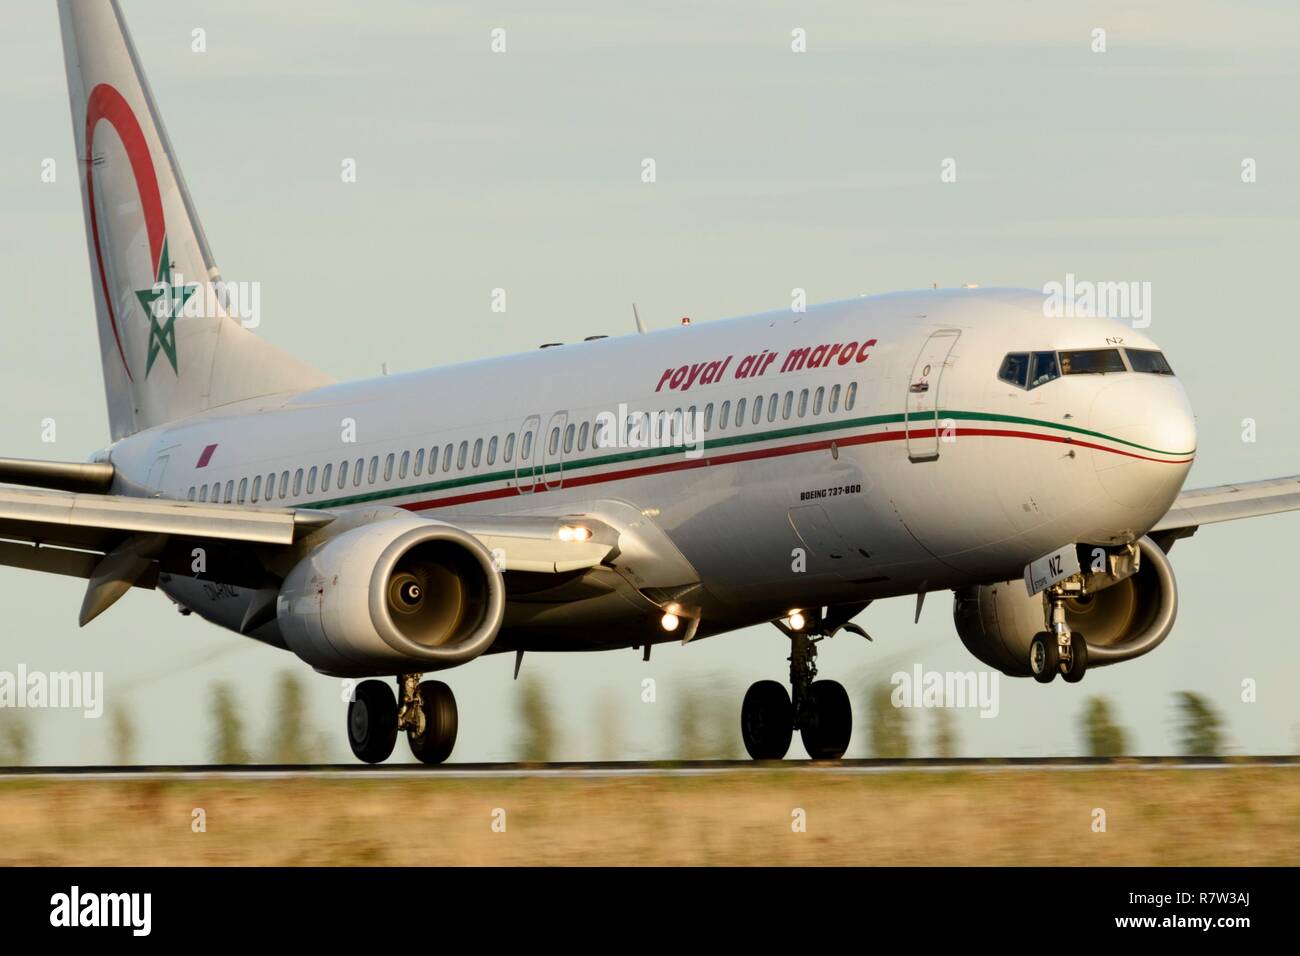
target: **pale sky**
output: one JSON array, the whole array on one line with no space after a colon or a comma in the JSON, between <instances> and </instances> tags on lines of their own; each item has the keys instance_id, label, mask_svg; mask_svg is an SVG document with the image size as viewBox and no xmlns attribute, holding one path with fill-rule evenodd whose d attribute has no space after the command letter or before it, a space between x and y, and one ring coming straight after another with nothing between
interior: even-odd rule
<instances>
[{"instance_id":1,"label":"pale sky","mask_svg":"<svg viewBox=\"0 0 1300 956\"><path fill-rule=\"evenodd\" d=\"M813 301L962 282L1037 288L1065 277L1152 282L1153 336L1187 386L1197 415L1200 448L1188 487L1300 473L1300 377L1289 366L1300 336L1284 302L1300 229L1300 8L1284 2L961 3L851 2L495 4L400 2L328 5L297 0L124 0L123 7L217 259L227 279L262 283L262 335L341 379L450 363L631 329L631 301L652 327L787 307L796 286ZM1038 755L1079 753L1078 719L1086 696L1108 696L1141 753L1173 752L1173 692L1198 690L1221 710L1235 752L1295 752L1300 725L1290 537L1300 526L1292 514L1205 528L1172 550L1182 601L1177 628L1161 649L1133 663L1091 671L1081 686L1002 679L999 718L954 714L965 755ZM78 460L108 442L90 284L55 4L22 0L0 12L0 313L6 328L0 355L0 455ZM309 684L313 717L339 759L349 759L338 685L287 655L178 614L162 595L136 591L83 631L75 627L82 582L0 568L0 669L103 670L109 702L130 708L143 762L205 762L211 682L234 683L254 747L268 737L271 687L279 672L294 668ZM788 641L768 626L656 652L647 666L636 651L526 657L524 670L543 677L554 699L563 758L596 757L597 725L616 713L625 757L672 757L674 700L691 684L734 709L751 680L785 677ZM953 631L950 595L934 593L914 626L910 598L878 603L859 618L877 643L844 634L822 645L820 673L847 684L860 719L849 756L865 754L863 688L898 669L979 670ZM441 674L458 694L462 729L453 760L510 760L516 733L512 658L502 655ZM109 721L30 711L39 763L93 763L109 759ZM931 715L910 714L925 754ZM490 53L490 30L506 29L507 53ZM658 182L640 182L642 158L656 159ZM641 703L641 680L657 679L657 703ZM506 314L489 311L495 287L508 291ZM358 182L340 182L343 159L356 159ZM807 53L790 52L793 29L807 31ZM954 158L958 182L940 183L940 164ZM57 182L41 183L43 159L57 160ZM1241 702L1242 680L1257 681L1258 702ZM194 29L206 30L207 52L191 52ZM55 420L57 442L42 443L42 420ZM1106 53L1093 53L1093 29L1106 29ZM1242 183L1244 159L1255 160L1257 182ZM1256 421L1257 441L1241 440L1245 418Z\"/></svg>"}]
</instances>

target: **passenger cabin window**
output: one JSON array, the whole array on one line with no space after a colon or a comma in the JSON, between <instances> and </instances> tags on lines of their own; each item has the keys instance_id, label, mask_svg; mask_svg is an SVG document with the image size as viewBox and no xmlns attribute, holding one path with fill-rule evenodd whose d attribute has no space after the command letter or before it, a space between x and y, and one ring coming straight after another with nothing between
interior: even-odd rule
<instances>
[{"instance_id":1,"label":"passenger cabin window","mask_svg":"<svg viewBox=\"0 0 1300 956\"><path fill-rule=\"evenodd\" d=\"M1126 350L1130 366L1134 372L1168 375L1174 374L1169 364L1161 352L1154 350L1147 350L1128 348Z\"/></svg>"},{"instance_id":2,"label":"passenger cabin window","mask_svg":"<svg viewBox=\"0 0 1300 956\"><path fill-rule=\"evenodd\" d=\"M503 455L503 462L509 463L512 460L515 442L515 433L508 434L505 443Z\"/></svg>"},{"instance_id":3,"label":"passenger cabin window","mask_svg":"<svg viewBox=\"0 0 1300 956\"><path fill-rule=\"evenodd\" d=\"M247 498L248 480L246 477L241 479L238 488L238 504L244 504Z\"/></svg>"},{"instance_id":4,"label":"passenger cabin window","mask_svg":"<svg viewBox=\"0 0 1300 956\"><path fill-rule=\"evenodd\" d=\"M1119 349L1096 349L1088 350L1062 351L1058 353L1060 371L1062 375L1081 374L1103 374L1127 371Z\"/></svg>"},{"instance_id":5,"label":"passenger cabin window","mask_svg":"<svg viewBox=\"0 0 1300 956\"><path fill-rule=\"evenodd\" d=\"M490 439L487 448L487 463L490 467L495 464L498 446L498 437L494 435ZM584 422L584 435L586 426Z\"/></svg>"},{"instance_id":6,"label":"passenger cabin window","mask_svg":"<svg viewBox=\"0 0 1300 956\"><path fill-rule=\"evenodd\" d=\"M317 466L312 466L308 473L308 477L306 491L308 495L313 494L315 490L318 471Z\"/></svg>"},{"instance_id":7,"label":"passenger cabin window","mask_svg":"<svg viewBox=\"0 0 1300 956\"><path fill-rule=\"evenodd\" d=\"M1021 388L1026 388L1028 383L1029 353L1010 353L1004 359L998 374L998 379Z\"/></svg>"},{"instance_id":8,"label":"passenger cabin window","mask_svg":"<svg viewBox=\"0 0 1300 956\"><path fill-rule=\"evenodd\" d=\"M250 499L252 503L257 503L259 500L262 481L262 475L256 475L253 480Z\"/></svg>"},{"instance_id":9,"label":"passenger cabin window","mask_svg":"<svg viewBox=\"0 0 1300 956\"><path fill-rule=\"evenodd\" d=\"M857 390L857 382L851 382L846 390L844 404L845 411L851 411L855 405Z\"/></svg>"},{"instance_id":10,"label":"passenger cabin window","mask_svg":"<svg viewBox=\"0 0 1300 956\"><path fill-rule=\"evenodd\" d=\"M483 438L477 438L473 446L471 466L475 468L479 467L481 461L483 448Z\"/></svg>"}]
</instances>

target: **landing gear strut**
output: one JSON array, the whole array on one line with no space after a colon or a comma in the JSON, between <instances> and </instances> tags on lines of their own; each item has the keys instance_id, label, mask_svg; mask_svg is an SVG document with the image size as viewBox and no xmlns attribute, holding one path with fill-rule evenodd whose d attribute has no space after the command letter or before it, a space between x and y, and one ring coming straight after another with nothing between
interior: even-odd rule
<instances>
[{"instance_id":1,"label":"landing gear strut","mask_svg":"<svg viewBox=\"0 0 1300 956\"><path fill-rule=\"evenodd\" d=\"M758 681L750 687L744 699L741 716L742 734L747 752L756 760L781 759L786 755L795 728L799 730L806 750L813 759L839 759L846 752L852 731L852 709L847 693L841 684L832 680L816 680L816 643L826 636L814 621L812 628L819 628L811 633L778 625L791 639L790 676L792 694L776 681Z\"/></svg>"},{"instance_id":2,"label":"landing gear strut","mask_svg":"<svg viewBox=\"0 0 1300 956\"><path fill-rule=\"evenodd\" d=\"M379 763L391 756L399 730L406 730L412 754L423 763L440 764L451 754L457 734L458 712L451 688L441 681L420 681L421 674L405 674L396 678L402 701L399 706L392 690L386 682L372 679L358 683L349 706L347 723L349 742L355 756L368 763Z\"/></svg>"},{"instance_id":3,"label":"landing gear strut","mask_svg":"<svg viewBox=\"0 0 1300 956\"><path fill-rule=\"evenodd\" d=\"M1088 665L1087 644L1082 634L1070 630L1066 622L1065 601L1077 591L1077 586L1068 580L1047 589L1047 630L1036 634L1030 645L1030 670L1039 683L1051 683L1059 671L1067 682L1076 683L1082 680Z\"/></svg>"}]
</instances>

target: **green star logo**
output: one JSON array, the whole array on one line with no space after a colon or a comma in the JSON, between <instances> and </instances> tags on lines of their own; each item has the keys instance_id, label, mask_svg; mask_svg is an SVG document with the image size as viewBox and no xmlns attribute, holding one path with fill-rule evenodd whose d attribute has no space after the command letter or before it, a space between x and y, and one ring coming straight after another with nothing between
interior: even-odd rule
<instances>
[{"instance_id":1,"label":"green star logo","mask_svg":"<svg viewBox=\"0 0 1300 956\"><path fill-rule=\"evenodd\" d=\"M165 353L174 371L178 374L175 322L188 300L198 288L197 284L178 286L173 283L174 265L170 260L167 239L164 237L155 283L150 289L134 291L150 320L150 331L146 371L147 378L159 353Z\"/></svg>"}]
</instances>

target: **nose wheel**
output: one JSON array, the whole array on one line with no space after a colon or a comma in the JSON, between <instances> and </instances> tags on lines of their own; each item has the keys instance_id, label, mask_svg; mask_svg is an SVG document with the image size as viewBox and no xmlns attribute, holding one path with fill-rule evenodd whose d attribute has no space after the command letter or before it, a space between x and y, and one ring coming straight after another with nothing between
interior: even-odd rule
<instances>
[{"instance_id":1,"label":"nose wheel","mask_svg":"<svg viewBox=\"0 0 1300 956\"><path fill-rule=\"evenodd\" d=\"M1081 681L1088 668L1088 644L1081 633L1069 630L1065 617L1065 602L1068 595L1064 587L1056 586L1047 590L1048 611L1047 616L1048 630L1037 633L1030 643L1029 665L1032 675L1039 683L1050 683L1060 673L1068 683L1076 683Z\"/></svg>"},{"instance_id":2,"label":"nose wheel","mask_svg":"<svg viewBox=\"0 0 1300 956\"><path fill-rule=\"evenodd\" d=\"M783 685L771 679L752 684L745 696L741 713L742 735L748 755L757 760L780 760L786 755L794 732L797 728L810 758L822 760L840 759L847 750L852 731L852 711L849 697L843 686L834 680L816 680L816 642L820 637L782 627L792 640L790 667L792 693L788 693Z\"/></svg>"}]
</instances>

